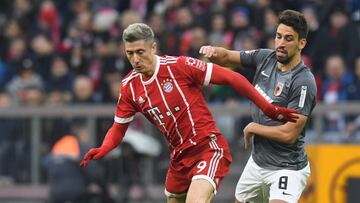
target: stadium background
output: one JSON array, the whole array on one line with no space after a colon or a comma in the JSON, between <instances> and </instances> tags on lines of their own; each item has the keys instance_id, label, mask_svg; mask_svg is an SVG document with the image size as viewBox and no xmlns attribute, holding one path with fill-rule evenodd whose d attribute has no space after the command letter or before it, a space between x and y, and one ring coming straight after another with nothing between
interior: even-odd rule
<instances>
[{"instance_id":1,"label":"stadium background","mask_svg":"<svg viewBox=\"0 0 360 203\"><path fill-rule=\"evenodd\" d=\"M113 198L114 202L164 202L163 185L168 159L166 145L161 135L140 117L133 122L131 131L122 145L103 160L95 162L88 170L80 170L77 165L82 153L89 147L99 145L107 129L112 123L114 109L118 95L118 84L131 68L125 58L121 36L122 30L129 24L135 22L146 22L154 29L159 45L159 54L178 55L187 55L199 58L198 51L201 45L210 44L240 50L248 50L263 47L272 48L277 14L284 9L294 9L304 12L310 28L307 47L303 52L303 59L316 77L318 88L318 104L307 128L307 149L311 161L312 175L301 202L322 203L354 203L360 200L360 53L360 2L356 0L230 0L93 0L2 0L0 8L0 202L49 202L51 187L64 196L82 187L90 193L88 202L111 202L107 197ZM204 92L220 128L228 139L234 156L234 162L228 177L226 177L214 202L233 202L234 187L249 154L243 147L242 128L250 121L248 102L229 88L221 86L211 86ZM74 181L70 187L56 181L68 178ZM250 79L252 72L238 70Z\"/></svg>"}]
</instances>

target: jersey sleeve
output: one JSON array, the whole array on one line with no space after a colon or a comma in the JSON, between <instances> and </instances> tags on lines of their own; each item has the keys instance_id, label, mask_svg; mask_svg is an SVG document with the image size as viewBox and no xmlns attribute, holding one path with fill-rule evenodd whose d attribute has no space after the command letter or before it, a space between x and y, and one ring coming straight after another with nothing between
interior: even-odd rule
<instances>
[{"instance_id":1,"label":"jersey sleeve","mask_svg":"<svg viewBox=\"0 0 360 203\"><path fill-rule=\"evenodd\" d=\"M203 86L207 86L210 82L212 72L213 68L213 64L211 63L207 63L198 59L196 59L191 57L181 56L179 62L180 62L180 66L184 67L180 67L186 78L187 78L193 82L199 84Z\"/></svg>"},{"instance_id":2,"label":"jersey sleeve","mask_svg":"<svg viewBox=\"0 0 360 203\"><path fill-rule=\"evenodd\" d=\"M114 121L118 123L123 124L131 122L134 118L134 116L136 112L136 108L133 106L132 101L130 98L131 94L129 91L131 84L132 83L125 83L123 82L120 87L120 91L116 109L115 112L115 114Z\"/></svg>"},{"instance_id":3,"label":"jersey sleeve","mask_svg":"<svg viewBox=\"0 0 360 203\"><path fill-rule=\"evenodd\" d=\"M269 49L256 49L254 50L240 51L240 57L241 65L247 68L254 68L258 67L258 65L262 63L265 59L273 50Z\"/></svg>"},{"instance_id":4,"label":"jersey sleeve","mask_svg":"<svg viewBox=\"0 0 360 203\"><path fill-rule=\"evenodd\" d=\"M298 77L293 83L290 91L290 95L289 99L288 108L297 110L301 114L307 116L309 116L315 106L316 102L316 97L317 89L314 77L313 78L312 74L308 74L308 75L302 77Z\"/></svg>"}]
</instances>

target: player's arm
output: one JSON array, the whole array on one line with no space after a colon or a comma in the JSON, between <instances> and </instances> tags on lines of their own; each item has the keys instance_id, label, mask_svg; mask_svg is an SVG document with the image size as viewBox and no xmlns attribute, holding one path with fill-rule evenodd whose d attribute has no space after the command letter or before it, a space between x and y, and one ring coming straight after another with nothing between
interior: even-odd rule
<instances>
[{"instance_id":1,"label":"player's arm","mask_svg":"<svg viewBox=\"0 0 360 203\"><path fill-rule=\"evenodd\" d=\"M226 49L222 47L216 47L208 45L206 46L202 46L199 51L200 55L201 54L212 62L220 65L226 67L239 67L241 64L240 57L240 53L239 51L231 50Z\"/></svg>"},{"instance_id":2,"label":"player's arm","mask_svg":"<svg viewBox=\"0 0 360 203\"><path fill-rule=\"evenodd\" d=\"M278 107L273 105L266 100L252 85L245 77L240 74L222 67L215 64L211 64L213 65L211 76L210 83L214 84L227 85L232 86L236 91L250 100L254 103L269 117L274 120L285 122L289 121L294 122L299 117L294 114L297 111L289 109L282 107Z\"/></svg>"},{"instance_id":3,"label":"player's arm","mask_svg":"<svg viewBox=\"0 0 360 203\"><path fill-rule=\"evenodd\" d=\"M299 118L295 121L297 122L291 123L289 122L282 125L276 126L269 126L263 125L253 122L248 124L244 129L244 134L245 148L247 148L250 144L252 135L253 136L259 136L279 142L285 143L287 144L291 144L295 143L298 137L305 126L308 117L300 114L297 114Z\"/></svg>"},{"instance_id":4,"label":"player's arm","mask_svg":"<svg viewBox=\"0 0 360 203\"><path fill-rule=\"evenodd\" d=\"M112 126L108 131L105 137L101 146L97 148L93 148L88 151L85 155L80 164L81 167L85 167L87 166L89 161L95 159L93 160L99 159L103 157L113 149L120 144L123 139L123 138L128 127L129 123L122 124L120 123L114 122Z\"/></svg>"}]
</instances>

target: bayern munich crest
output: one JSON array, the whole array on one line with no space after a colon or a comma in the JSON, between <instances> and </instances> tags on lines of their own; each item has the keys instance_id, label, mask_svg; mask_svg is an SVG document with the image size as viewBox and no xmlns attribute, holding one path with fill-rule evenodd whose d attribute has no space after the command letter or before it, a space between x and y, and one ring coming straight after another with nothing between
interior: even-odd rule
<instances>
[{"instance_id":1,"label":"bayern munich crest","mask_svg":"<svg viewBox=\"0 0 360 203\"><path fill-rule=\"evenodd\" d=\"M168 93L170 93L173 89L172 79L167 79L165 80L161 83L161 84L163 88L164 91Z\"/></svg>"}]
</instances>

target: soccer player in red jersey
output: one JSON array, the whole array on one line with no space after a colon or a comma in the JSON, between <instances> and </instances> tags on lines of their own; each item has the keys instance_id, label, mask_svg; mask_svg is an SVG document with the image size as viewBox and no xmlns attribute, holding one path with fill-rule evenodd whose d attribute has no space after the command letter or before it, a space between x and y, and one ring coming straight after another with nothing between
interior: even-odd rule
<instances>
[{"instance_id":1,"label":"soccer player in red jersey","mask_svg":"<svg viewBox=\"0 0 360 203\"><path fill-rule=\"evenodd\" d=\"M121 142L129 124L133 119L136 112L141 112L148 120L159 128L166 138L170 152L170 163L166 178L165 191L168 203L193 202L207 203L211 201L222 179L228 172L232 159L227 142L218 129L202 94L201 87L210 84L218 84L229 85L236 89L239 93L248 98L258 106L270 118L283 121L295 121L296 117L294 110L274 106L265 100L242 75L214 64L189 57L181 56L156 56L157 47L152 29L144 23L136 23L130 25L123 31L123 38L126 55L134 69L123 79L120 89L120 94L115 113L114 124L108 131L100 147L90 149L80 164L82 167L86 167L89 161L93 159L100 159L117 146Z\"/></svg>"}]
</instances>

